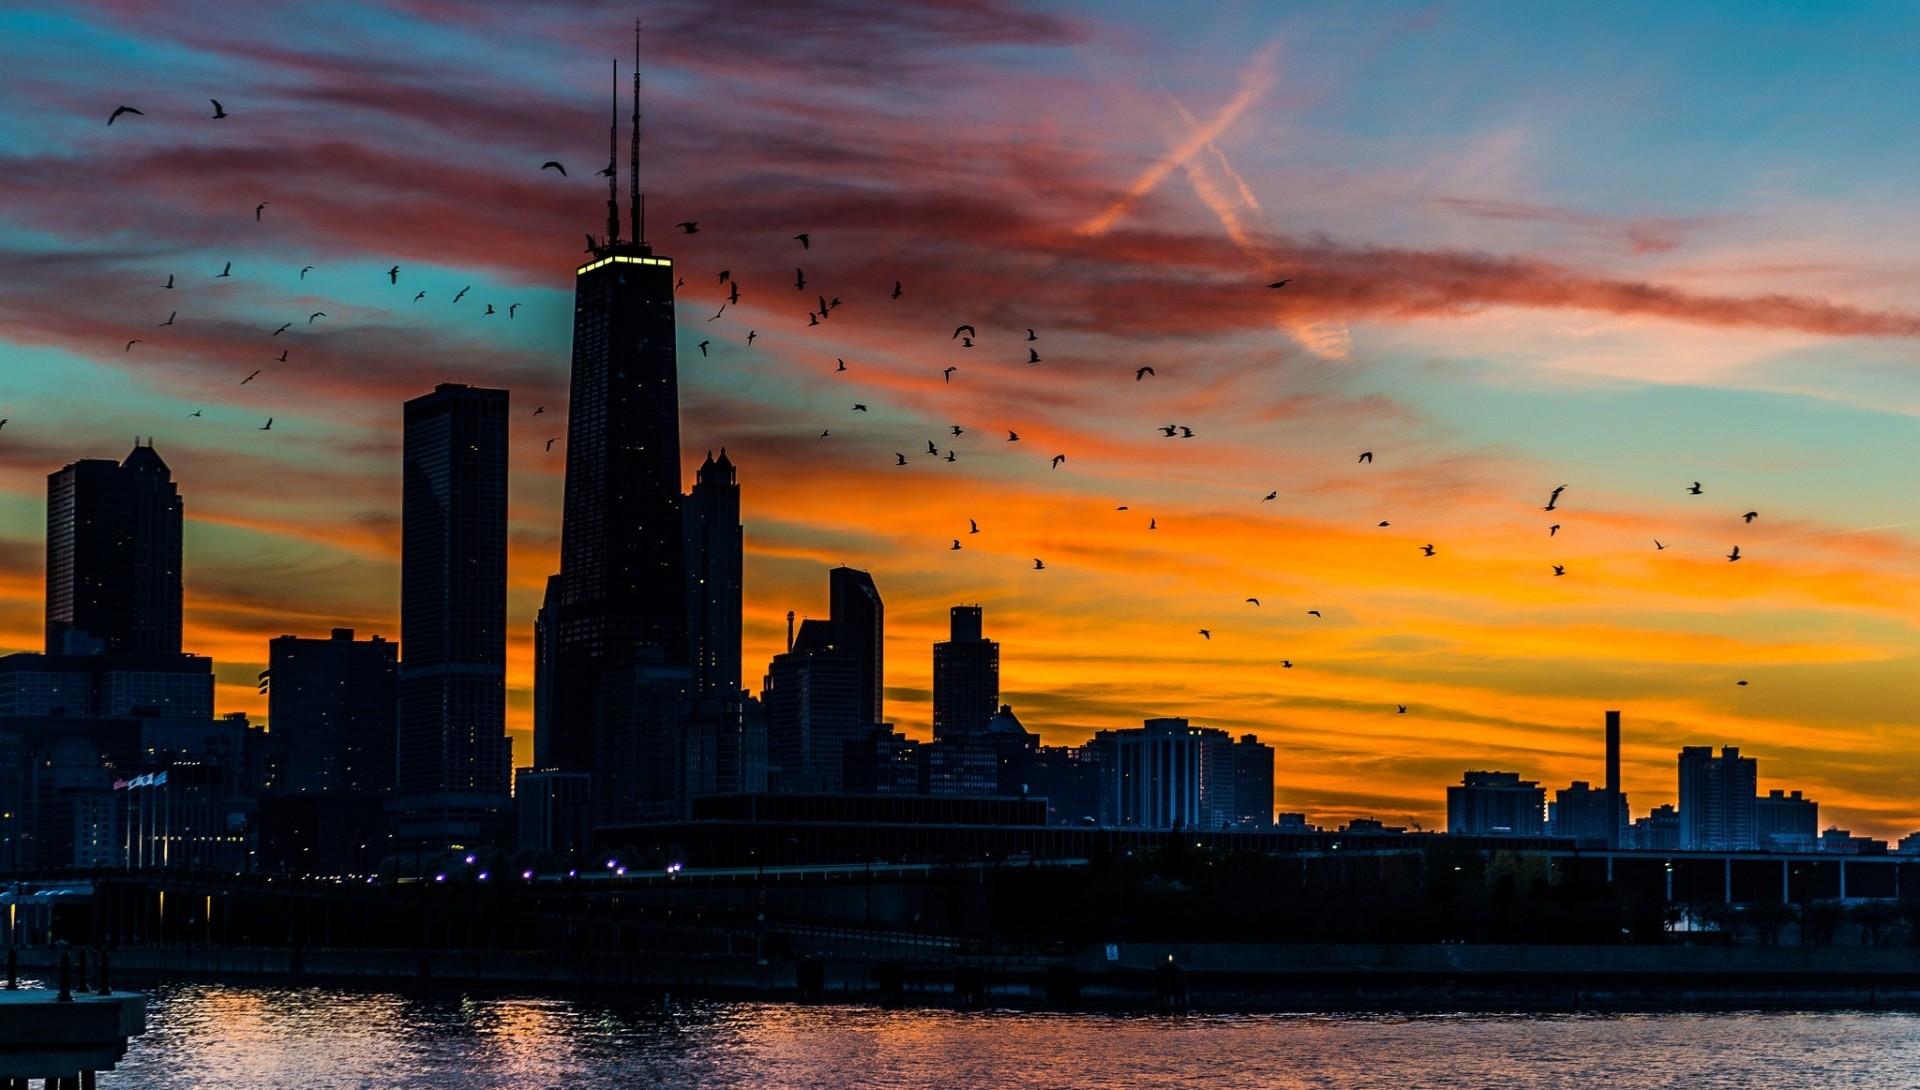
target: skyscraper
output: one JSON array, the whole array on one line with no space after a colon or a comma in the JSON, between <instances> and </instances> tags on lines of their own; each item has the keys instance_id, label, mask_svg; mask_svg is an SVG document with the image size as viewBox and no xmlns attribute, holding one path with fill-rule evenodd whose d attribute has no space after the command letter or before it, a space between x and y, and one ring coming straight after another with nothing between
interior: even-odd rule
<instances>
[{"instance_id":1,"label":"skyscraper","mask_svg":"<svg viewBox=\"0 0 1920 1090\"><path fill-rule=\"evenodd\" d=\"M1710 746L1685 746L1678 755L1678 806L1681 825L1680 848L1684 850L1727 851L1749 850L1758 846L1756 819L1757 763L1754 758L1741 756L1738 747L1724 747L1717 757Z\"/></svg>"},{"instance_id":2,"label":"skyscraper","mask_svg":"<svg viewBox=\"0 0 1920 1090\"><path fill-rule=\"evenodd\" d=\"M403 841L448 846L486 836L488 824L500 820L509 799L510 744L505 735L505 675L507 471L507 391L443 383L433 393L406 402L404 439L400 701L395 808Z\"/></svg>"},{"instance_id":3,"label":"skyscraper","mask_svg":"<svg viewBox=\"0 0 1920 1090\"><path fill-rule=\"evenodd\" d=\"M182 501L166 464L151 446L136 446L123 462L86 458L49 475L47 548L46 647L47 654L148 653L179 655L182 644Z\"/></svg>"},{"instance_id":4,"label":"skyscraper","mask_svg":"<svg viewBox=\"0 0 1920 1090\"><path fill-rule=\"evenodd\" d=\"M289 793L350 793L385 796L394 789L398 647L378 636L357 641L351 628L335 628L325 640L284 635L269 641L269 724L285 760L278 787Z\"/></svg>"},{"instance_id":5,"label":"skyscraper","mask_svg":"<svg viewBox=\"0 0 1920 1090\"><path fill-rule=\"evenodd\" d=\"M863 724L877 724L884 721L884 606L873 580L867 572L842 566L830 570L830 641L835 650L850 655L855 662L857 693L857 715Z\"/></svg>"},{"instance_id":6,"label":"skyscraper","mask_svg":"<svg viewBox=\"0 0 1920 1090\"><path fill-rule=\"evenodd\" d=\"M787 652L773 657L763 685L767 727L767 749L772 789L789 792L839 792L844 786L844 763L847 744L869 738L875 726L862 712L863 676L859 656L832 645L832 622L806 619Z\"/></svg>"},{"instance_id":7,"label":"skyscraper","mask_svg":"<svg viewBox=\"0 0 1920 1090\"><path fill-rule=\"evenodd\" d=\"M934 739L983 733L999 706L999 644L982 637L982 611L980 606L955 606L950 609L950 639L933 645L933 712L932 727Z\"/></svg>"},{"instance_id":8,"label":"skyscraper","mask_svg":"<svg viewBox=\"0 0 1920 1090\"><path fill-rule=\"evenodd\" d=\"M740 522L740 496L734 468L723 447L717 460L710 453L696 475L696 483L685 501L684 515L689 664L692 670L692 696L737 701L741 690L741 661L743 531Z\"/></svg>"}]
</instances>

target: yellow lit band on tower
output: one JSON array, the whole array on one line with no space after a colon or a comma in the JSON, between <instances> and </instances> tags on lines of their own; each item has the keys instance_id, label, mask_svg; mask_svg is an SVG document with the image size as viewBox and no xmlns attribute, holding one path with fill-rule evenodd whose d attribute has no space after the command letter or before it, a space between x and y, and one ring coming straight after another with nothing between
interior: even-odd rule
<instances>
[{"instance_id":1,"label":"yellow lit band on tower","mask_svg":"<svg viewBox=\"0 0 1920 1090\"><path fill-rule=\"evenodd\" d=\"M671 259L656 257L641 257L617 255L602 258L591 263L579 267L576 271L576 275L582 275L611 263L629 263L647 265L671 267Z\"/></svg>"}]
</instances>

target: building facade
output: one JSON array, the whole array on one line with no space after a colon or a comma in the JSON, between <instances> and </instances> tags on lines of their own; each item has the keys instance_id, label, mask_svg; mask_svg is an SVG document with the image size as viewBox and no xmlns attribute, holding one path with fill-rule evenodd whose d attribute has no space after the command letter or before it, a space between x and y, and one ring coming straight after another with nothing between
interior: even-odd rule
<instances>
[{"instance_id":1,"label":"building facade","mask_svg":"<svg viewBox=\"0 0 1920 1090\"><path fill-rule=\"evenodd\" d=\"M398 702L398 646L378 636L359 641L351 628L334 628L326 639L282 635L269 642L269 723L281 760L276 790L292 794L340 792L384 796L394 791Z\"/></svg>"},{"instance_id":2,"label":"building facade","mask_svg":"<svg viewBox=\"0 0 1920 1090\"><path fill-rule=\"evenodd\" d=\"M935 741L958 735L971 735L985 732L999 705L999 643L983 638L981 606L955 606L950 609L950 639L933 644L932 704L932 730Z\"/></svg>"},{"instance_id":3,"label":"building facade","mask_svg":"<svg viewBox=\"0 0 1920 1090\"><path fill-rule=\"evenodd\" d=\"M1681 823L1681 850L1722 851L1751 850L1759 846L1756 819L1757 762L1754 758L1741 756L1738 747L1724 747L1717 757L1710 746L1684 746L1678 756L1678 810Z\"/></svg>"},{"instance_id":4,"label":"building facade","mask_svg":"<svg viewBox=\"0 0 1920 1090\"><path fill-rule=\"evenodd\" d=\"M123 462L87 458L50 474L48 488L45 640L48 654L130 653L179 655L182 644L182 549L183 503L168 467L151 445L135 447Z\"/></svg>"},{"instance_id":5,"label":"building facade","mask_svg":"<svg viewBox=\"0 0 1920 1090\"><path fill-rule=\"evenodd\" d=\"M1539 836L1545 833L1545 790L1535 781L1522 781L1518 773L1474 770L1463 773L1462 784L1447 787L1448 832L1455 835L1512 836Z\"/></svg>"}]
</instances>

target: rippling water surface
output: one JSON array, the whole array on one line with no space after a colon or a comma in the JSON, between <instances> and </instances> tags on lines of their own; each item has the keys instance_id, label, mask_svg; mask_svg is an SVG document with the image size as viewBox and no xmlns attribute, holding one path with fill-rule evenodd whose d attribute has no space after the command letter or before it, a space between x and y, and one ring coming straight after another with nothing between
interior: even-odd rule
<instances>
[{"instance_id":1,"label":"rippling water surface","mask_svg":"<svg viewBox=\"0 0 1920 1090\"><path fill-rule=\"evenodd\" d=\"M1765 1013L1592 1016L1128 1016L910 1010L704 1002L621 1006L596 1000L439 996L194 984L163 987L150 992L149 1030L100 1086L231 1089L511 1088L720 1087L767 1088L1018 1087L1022 1090L1162 1087L1426 1090L1555 1087L1653 1088L1920 1087L1920 1015L1873 1013Z\"/></svg>"}]
</instances>

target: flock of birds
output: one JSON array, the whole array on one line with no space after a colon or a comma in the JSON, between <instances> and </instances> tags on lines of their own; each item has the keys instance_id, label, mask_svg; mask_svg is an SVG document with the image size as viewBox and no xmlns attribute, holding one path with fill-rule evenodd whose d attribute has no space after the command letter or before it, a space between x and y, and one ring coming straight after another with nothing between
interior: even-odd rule
<instances>
[{"instance_id":1,"label":"flock of birds","mask_svg":"<svg viewBox=\"0 0 1920 1090\"><path fill-rule=\"evenodd\" d=\"M712 323L741 302L741 287L730 269L720 269L716 281L725 290L719 309L705 322ZM844 304L842 298L815 292L817 303L807 311L807 328L819 327ZM958 323L947 340L963 350L979 347L986 341L973 323ZM1025 328L1026 365L1038 365L1046 362L1033 342L1042 340L1037 328ZM1190 425L1168 424L1156 427L1163 438L1193 439L1197 434ZM928 439L926 456L948 463L958 461L957 451ZM1550 514L1560 510L1559 502L1568 485L1553 487L1542 510ZM122 104L107 117L109 127L125 115L145 116L142 110ZM794 290L805 293L810 285L803 265L794 267ZM1153 367L1142 365L1132 370L1135 383L1158 376ZM802 252L811 251L812 233L804 231L791 236ZM685 220L674 225L684 236L700 233L699 221ZM1442 551L1432 542L1416 546L1422 558L1438 558ZM539 167L569 178L564 163L548 159ZM398 286L402 270L397 263L383 273L391 286ZM209 99L214 109L212 121L231 117L218 100ZM1047 460L1054 471L1069 460L1066 453L1053 453ZM941 370L943 383L951 384L960 366L950 364ZM290 320L265 335L270 338L283 335L295 326ZM889 298L898 301L905 293L903 282L895 280ZM257 223L263 223L268 201L261 201L253 209ZM1290 277L1265 284L1268 290L1284 289L1294 280ZM911 461L904 452L894 452L894 467L907 467ZM243 386L262 376L265 368L256 368L239 381ZM172 310L158 328L174 327L180 312ZM707 357L713 341L710 337L696 343L702 357ZM1359 451L1358 464L1374 464L1374 451ZM1569 574L1565 564L1550 563L1553 578ZM451 304L459 304L472 288L470 284L451 296ZM308 314L305 327L329 316L322 310ZM1706 491L1697 480L1683 491L1697 497ZM848 374L846 359L837 357L833 374ZM749 347L761 337L757 329L748 329L744 340ZM978 521L968 518L968 536L983 533ZM1737 544L1725 556L1730 563L1743 559ZM231 260L211 280L232 277ZM854 402L849 412L870 413L867 403ZM317 267L308 264L297 271L301 282ZM965 427L950 425L950 439L966 434ZM1260 504L1277 499L1279 490L1271 490L1259 499ZM1047 570L1045 560L1035 556L1032 571ZM128 339L122 352L131 352L143 339ZM170 273L161 289L175 289L176 275ZM1018 431L1007 429L1006 442L1021 442ZM289 351L283 349L271 362L288 363ZM1755 510L1740 516L1748 525L1760 516ZM506 306L507 319L514 318L521 303ZM1555 537L1562 526L1556 522L1547 527L1548 537ZM1210 642L1213 630L1201 627L1197 635ZM953 537L949 551L963 549L961 537ZM499 313L493 304L487 303L482 318ZM275 419L270 415L258 430L271 430ZM414 304L428 298L423 289L412 296ZM1259 597L1246 597L1243 604L1260 607ZM544 448L551 453L558 436L546 439ZM1157 517L1149 517L1147 530L1158 530ZM1320 609L1307 609L1306 615L1322 620ZM1280 659L1280 667L1294 669L1292 659ZM611 176L617 168L611 164L598 175ZM1395 704L1396 714L1407 714L1407 705ZM819 439L831 438L831 427L821 430ZM1669 547L1656 539L1653 543L1657 551ZM589 250L600 244L589 234ZM683 277L675 282L676 291L686 285ZM546 413L543 405L534 410L535 417ZM195 410L189 417L202 417L202 410ZM1124 513L1130 508L1123 504L1115 509ZM1378 527L1389 527L1389 521L1379 521ZM1746 687L1744 678L1735 684Z\"/></svg>"}]
</instances>

